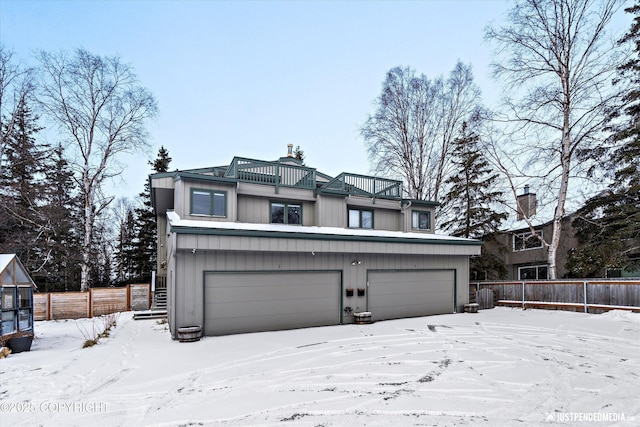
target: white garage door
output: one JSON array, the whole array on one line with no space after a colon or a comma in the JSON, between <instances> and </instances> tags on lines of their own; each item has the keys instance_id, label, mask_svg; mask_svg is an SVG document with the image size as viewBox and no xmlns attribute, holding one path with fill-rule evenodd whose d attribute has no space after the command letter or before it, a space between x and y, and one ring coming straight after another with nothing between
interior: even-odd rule
<instances>
[{"instance_id":1,"label":"white garage door","mask_svg":"<svg viewBox=\"0 0 640 427\"><path fill-rule=\"evenodd\" d=\"M452 313L454 304L454 271L429 270L413 271L373 271L368 273L368 309L372 314L372 320L378 320L421 316L439 314Z\"/></svg>"},{"instance_id":2,"label":"white garage door","mask_svg":"<svg viewBox=\"0 0 640 427\"><path fill-rule=\"evenodd\" d=\"M339 272L282 272L217 272L207 273L205 277L205 335L219 335L340 324L340 316L341 276Z\"/></svg>"}]
</instances>

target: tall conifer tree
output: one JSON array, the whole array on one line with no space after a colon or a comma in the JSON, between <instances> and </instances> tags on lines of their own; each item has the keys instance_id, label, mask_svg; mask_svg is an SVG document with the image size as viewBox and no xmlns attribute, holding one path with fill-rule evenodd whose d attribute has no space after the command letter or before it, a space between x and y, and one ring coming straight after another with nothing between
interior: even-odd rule
<instances>
[{"instance_id":1,"label":"tall conifer tree","mask_svg":"<svg viewBox=\"0 0 640 427\"><path fill-rule=\"evenodd\" d=\"M455 140L452 153L452 161L458 172L450 177L445 183L450 185L450 189L443 202L443 207L450 212L450 219L442 223L442 228L457 237L491 239L493 234L507 217L506 213L498 213L491 207L502 200L503 194L495 189L495 182L499 175L492 172L487 161L480 152L478 135L470 129L467 123L462 124L462 136ZM480 258L472 258L471 263L471 270L473 278L502 277L506 271L506 267L498 258L488 255L484 251Z\"/></svg>"},{"instance_id":2,"label":"tall conifer tree","mask_svg":"<svg viewBox=\"0 0 640 427\"><path fill-rule=\"evenodd\" d=\"M148 179L145 184L144 189L139 195L140 204L135 210L135 225L134 229L135 239L135 249L133 256L134 274L137 280L147 282L151 280L151 272L155 269L157 252L156 239L157 224L151 201L151 189ZM160 173L168 171L171 158L166 148L163 145L158 152L157 158L149 163L152 168L154 173Z\"/></svg>"},{"instance_id":3,"label":"tall conifer tree","mask_svg":"<svg viewBox=\"0 0 640 427\"><path fill-rule=\"evenodd\" d=\"M609 269L623 269L630 272L640 270L640 31L640 3L625 10L635 15L631 29L620 42L633 44L634 54L620 68L621 78L629 83L629 89L624 98L624 107L616 110L612 117L612 131L611 164L616 166L613 175L613 183L607 191L591 200L579 212L573 224L576 229L580 245L570 252L567 268L576 276L595 276L603 274Z\"/></svg>"},{"instance_id":4,"label":"tall conifer tree","mask_svg":"<svg viewBox=\"0 0 640 427\"><path fill-rule=\"evenodd\" d=\"M52 150L46 164L42 197L43 201L41 211L48 224L49 233L46 242L46 249L49 259L46 269L39 276L34 278L44 291L80 291L80 231L82 227L80 220L81 201L76 183L73 178L73 172L65 158L64 150L61 144Z\"/></svg>"},{"instance_id":5,"label":"tall conifer tree","mask_svg":"<svg viewBox=\"0 0 640 427\"><path fill-rule=\"evenodd\" d=\"M42 189L41 174L43 170L43 160L47 154L47 147L38 145L36 141L36 135L42 128L37 125L38 118L27 104L26 100L22 100L16 108L12 129L5 129L5 149L1 161L0 174L0 253L16 253L29 271L38 272L46 260L46 253L42 252L41 247L46 231L46 223L40 215L39 208Z\"/></svg>"}]
</instances>

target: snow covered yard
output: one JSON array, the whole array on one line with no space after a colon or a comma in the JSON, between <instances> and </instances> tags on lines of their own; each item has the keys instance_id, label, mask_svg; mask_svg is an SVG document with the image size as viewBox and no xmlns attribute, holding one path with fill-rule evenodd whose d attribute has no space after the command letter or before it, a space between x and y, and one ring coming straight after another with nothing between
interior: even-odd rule
<instances>
[{"instance_id":1,"label":"snow covered yard","mask_svg":"<svg viewBox=\"0 0 640 427\"><path fill-rule=\"evenodd\" d=\"M91 325L91 319L36 322L36 338L31 352L12 355L0 361L0 423L4 426L92 426L218 426L273 425L296 426L501 425L638 425L640 421L640 315L617 311L599 315L551 311L498 308L474 314L443 315L381 322L369 325L349 325L205 338L195 344L172 341L166 328L155 320L133 321L131 313L123 313L110 337L101 339L95 347L81 349L84 339L78 325Z\"/></svg>"}]
</instances>

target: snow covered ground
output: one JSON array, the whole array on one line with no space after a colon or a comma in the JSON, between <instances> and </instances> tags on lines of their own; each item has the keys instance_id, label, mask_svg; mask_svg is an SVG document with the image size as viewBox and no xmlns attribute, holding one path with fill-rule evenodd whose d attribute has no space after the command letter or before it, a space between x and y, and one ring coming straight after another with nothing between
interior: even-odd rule
<instances>
[{"instance_id":1,"label":"snow covered ground","mask_svg":"<svg viewBox=\"0 0 640 427\"><path fill-rule=\"evenodd\" d=\"M247 426L316 426L483 425L492 426L605 425L640 426L640 315L618 311L598 315L553 311L498 308L474 314L454 314L380 322L369 325L348 325L206 338L192 344L172 341L166 327L155 320L132 320L132 313L122 313L110 337L101 340L95 347L81 349L84 339L80 329L90 327L92 319L36 322L36 338L31 352L16 354L0 361L0 425L5 426Z\"/></svg>"}]
</instances>

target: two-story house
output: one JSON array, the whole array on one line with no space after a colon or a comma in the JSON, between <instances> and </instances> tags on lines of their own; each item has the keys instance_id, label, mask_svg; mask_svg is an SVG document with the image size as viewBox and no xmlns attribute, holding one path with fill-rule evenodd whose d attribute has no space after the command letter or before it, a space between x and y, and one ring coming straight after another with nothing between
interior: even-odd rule
<instances>
[{"instance_id":1,"label":"two-story house","mask_svg":"<svg viewBox=\"0 0 640 427\"><path fill-rule=\"evenodd\" d=\"M548 245L544 243L550 241L553 231L553 221L540 223L536 220L537 202L536 194L529 191L529 187L525 186L522 194L517 196L517 220L509 230L499 231L493 234L491 239L485 239L484 253L492 254L503 262L506 268L507 277L495 277L490 274L477 279L540 280L548 279ZM574 215L567 215L562 222L562 238L558 247L557 278L567 277L566 261L569 250L578 244L571 223ZM528 223L525 218L529 219Z\"/></svg>"},{"instance_id":2,"label":"two-story house","mask_svg":"<svg viewBox=\"0 0 640 427\"><path fill-rule=\"evenodd\" d=\"M345 173L332 177L306 166L292 156L289 147L289 155L272 162L236 157L227 166L160 173L150 176L153 205L158 218L158 277L166 276L169 326L175 339L177 328L199 325L205 335L214 335L353 323L354 313L371 312L374 320L459 312L468 301L469 257L479 254L481 241L436 235L433 226L436 202L403 199L402 182L383 178Z\"/></svg>"}]
</instances>

